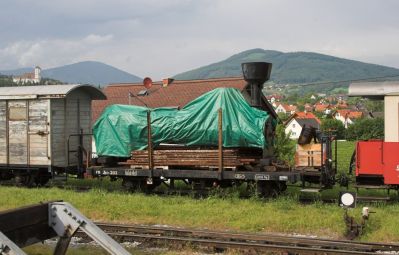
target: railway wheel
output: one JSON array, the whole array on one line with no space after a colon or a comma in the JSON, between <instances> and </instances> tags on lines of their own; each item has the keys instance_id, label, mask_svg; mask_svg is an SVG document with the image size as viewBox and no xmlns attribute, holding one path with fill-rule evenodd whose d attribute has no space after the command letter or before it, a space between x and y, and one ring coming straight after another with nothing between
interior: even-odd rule
<instances>
[{"instance_id":1,"label":"railway wheel","mask_svg":"<svg viewBox=\"0 0 399 255\"><path fill-rule=\"evenodd\" d=\"M45 186L48 182L50 180L50 176L38 175L40 176L36 176L34 179L35 184L38 186Z\"/></svg>"},{"instance_id":2,"label":"railway wheel","mask_svg":"<svg viewBox=\"0 0 399 255\"><path fill-rule=\"evenodd\" d=\"M122 186L124 187L126 191L132 192L136 192L136 191L148 193L152 191L158 186L162 183L160 179L154 179L152 180L152 184L148 184L146 179L140 179L124 178L122 182Z\"/></svg>"},{"instance_id":3,"label":"railway wheel","mask_svg":"<svg viewBox=\"0 0 399 255\"><path fill-rule=\"evenodd\" d=\"M14 180L15 178L15 182L16 186L21 186L30 187L34 186L35 180L33 176L34 175L28 174L16 174Z\"/></svg>"},{"instance_id":4,"label":"railway wheel","mask_svg":"<svg viewBox=\"0 0 399 255\"><path fill-rule=\"evenodd\" d=\"M279 183L275 181L258 181L256 184L256 192L258 196L265 198L270 198L277 197L281 190Z\"/></svg>"}]
</instances>

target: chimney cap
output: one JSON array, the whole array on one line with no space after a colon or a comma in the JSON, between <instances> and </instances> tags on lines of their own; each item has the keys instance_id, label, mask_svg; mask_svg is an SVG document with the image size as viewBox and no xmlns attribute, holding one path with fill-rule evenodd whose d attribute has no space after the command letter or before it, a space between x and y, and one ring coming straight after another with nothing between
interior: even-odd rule
<instances>
[{"instance_id":1,"label":"chimney cap","mask_svg":"<svg viewBox=\"0 0 399 255\"><path fill-rule=\"evenodd\" d=\"M162 79L162 86L165 87L166 87L171 84L174 80L173 78L166 78Z\"/></svg>"},{"instance_id":2,"label":"chimney cap","mask_svg":"<svg viewBox=\"0 0 399 255\"><path fill-rule=\"evenodd\" d=\"M248 63L243 63L241 64L244 78L247 82L250 82L262 84L266 81L270 79L271 70L272 68L272 64L267 62L246 62Z\"/></svg>"}]
</instances>

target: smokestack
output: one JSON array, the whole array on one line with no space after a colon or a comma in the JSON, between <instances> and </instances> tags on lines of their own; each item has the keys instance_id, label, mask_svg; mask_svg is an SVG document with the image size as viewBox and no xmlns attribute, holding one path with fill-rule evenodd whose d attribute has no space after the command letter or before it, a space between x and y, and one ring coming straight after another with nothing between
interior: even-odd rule
<instances>
[{"instance_id":1,"label":"smokestack","mask_svg":"<svg viewBox=\"0 0 399 255\"><path fill-rule=\"evenodd\" d=\"M254 107L261 107L261 101L263 85L265 81L269 80L272 67L272 63L262 62L250 62L248 63L242 63L242 69L244 78L248 83L250 88L251 100L250 104Z\"/></svg>"}]
</instances>

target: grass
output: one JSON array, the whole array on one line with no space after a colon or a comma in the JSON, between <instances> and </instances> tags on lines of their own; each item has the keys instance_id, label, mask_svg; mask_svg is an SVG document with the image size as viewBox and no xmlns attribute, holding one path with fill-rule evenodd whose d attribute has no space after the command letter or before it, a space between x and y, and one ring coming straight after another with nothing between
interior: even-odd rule
<instances>
[{"instance_id":1,"label":"grass","mask_svg":"<svg viewBox=\"0 0 399 255\"><path fill-rule=\"evenodd\" d=\"M94 221L109 221L121 223L157 224L187 227L206 228L217 230L227 230L251 232L264 232L293 233L338 238L343 238L345 231L345 227L343 219L343 209L334 204L315 203L310 205L303 205L298 202L298 187L289 187L285 194L276 199L266 201L255 197L244 199L239 197L240 190L233 190L229 195L216 193L208 197L197 199L187 196L170 196L148 195L139 193L129 194L117 189L121 183L104 180L75 180L70 182L71 185L92 185L94 188L87 192L77 192L69 189L47 188L34 188L0 187L0 210L10 209L43 201L57 200L61 199L69 202ZM399 242L399 217L395 217L399 212L399 204L395 203L389 204L372 204L371 209L377 213L371 216L361 240L368 241ZM339 154L340 162L338 166L339 172L347 171L354 144L349 142L339 142ZM355 216L359 221L361 209L365 204L361 204L355 209L350 211L350 214ZM337 197L340 188L336 186L333 190L325 191L327 195Z\"/></svg>"},{"instance_id":2,"label":"grass","mask_svg":"<svg viewBox=\"0 0 399 255\"><path fill-rule=\"evenodd\" d=\"M337 153L338 163L337 168L338 173L344 173L348 174L350 162L351 157L355 148L355 142L353 141L338 141L337 144ZM334 146L333 149L334 151Z\"/></svg>"},{"instance_id":3,"label":"grass","mask_svg":"<svg viewBox=\"0 0 399 255\"><path fill-rule=\"evenodd\" d=\"M296 198L288 195L266 202L259 199L219 198L214 196L203 199L197 199L181 196L173 196L163 197L155 195L133 194L127 194L120 192L110 192L99 189L95 189L84 193L77 193L71 190L61 190L56 188L44 189L30 189L11 187L0 187L0 210L8 209L39 202L60 199L71 203L87 216L96 221L108 221L124 223L157 224L223 230L229 229L238 231L296 233L339 238L344 235L345 229L343 218L343 210L336 205L315 203L310 205L302 205L298 203ZM370 241L399 241L399 218L391 216L399 213L399 205L378 205L373 209L378 212L372 216L366 234L362 239ZM355 215L360 215L360 207L351 212Z\"/></svg>"}]
</instances>

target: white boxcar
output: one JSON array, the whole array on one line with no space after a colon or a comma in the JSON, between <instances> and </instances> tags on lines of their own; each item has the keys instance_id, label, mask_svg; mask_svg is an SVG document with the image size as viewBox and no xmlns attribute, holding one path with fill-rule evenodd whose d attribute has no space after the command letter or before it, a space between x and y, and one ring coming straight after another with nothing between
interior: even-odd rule
<instances>
[{"instance_id":1,"label":"white boxcar","mask_svg":"<svg viewBox=\"0 0 399 255\"><path fill-rule=\"evenodd\" d=\"M91 147L91 101L106 99L102 91L90 85L71 85L46 85L11 87L0 87L0 179L10 179L15 177L17 182L27 185L45 183L54 172L58 172L68 169L75 169L81 166L82 161L85 156L78 153L83 151L90 154Z\"/></svg>"}]
</instances>

